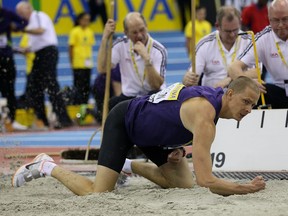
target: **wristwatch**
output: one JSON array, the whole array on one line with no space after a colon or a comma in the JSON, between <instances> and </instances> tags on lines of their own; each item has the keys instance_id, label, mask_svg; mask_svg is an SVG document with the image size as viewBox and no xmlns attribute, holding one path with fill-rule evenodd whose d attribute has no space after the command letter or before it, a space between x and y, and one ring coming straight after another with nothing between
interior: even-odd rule
<instances>
[{"instance_id":1,"label":"wristwatch","mask_svg":"<svg viewBox=\"0 0 288 216\"><path fill-rule=\"evenodd\" d=\"M152 61L150 57L149 60L145 60L145 66L150 67L148 66L152 66Z\"/></svg>"}]
</instances>

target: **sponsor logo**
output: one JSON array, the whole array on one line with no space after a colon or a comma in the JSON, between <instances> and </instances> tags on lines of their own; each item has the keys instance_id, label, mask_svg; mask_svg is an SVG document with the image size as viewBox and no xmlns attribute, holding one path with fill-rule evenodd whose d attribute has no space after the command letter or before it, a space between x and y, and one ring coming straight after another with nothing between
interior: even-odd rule
<instances>
[{"instance_id":1,"label":"sponsor logo","mask_svg":"<svg viewBox=\"0 0 288 216\"><path fill-rule=\"evenodd\" d=\"M220 65L220 61L218 60L213 60L211 61L212 65Z\"/></svg>"},{"instance_id":2,"label":"sponsor logo","mask_svg":"<svg viewBox=\"0 0 288 216\"><path fill-rule=\"evenodd\" d=\"M278 58L279 56L279 54L277 53L270 53L271 58Z\"/></svg>"}]
</instances>

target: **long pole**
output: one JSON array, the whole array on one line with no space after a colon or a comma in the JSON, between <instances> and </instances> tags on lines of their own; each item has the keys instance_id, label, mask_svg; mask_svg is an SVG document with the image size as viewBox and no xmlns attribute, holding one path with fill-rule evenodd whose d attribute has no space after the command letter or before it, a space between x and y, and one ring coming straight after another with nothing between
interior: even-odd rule
<instances>
[{"instance_id":1,"label":"long pole","mask_svg":"<svg viewBox=\"0 0 288 216\"><path fill-rule=\"evenodd\" d=\"M251 38L253 46L254 51L255 65L257 73L258 82L261 84L262 82L261 78L261 74L260 70L258 57L256 45L255 40L255 36L253 31L247 31L247 33L251 35ZM261 98L262 106L266 106L264 95L261 91Z\"/></svg>"},{"instance_id":2,"label":"long pole","mask_svg":"<svg viewBox=\"0 0 288 216\"><path fill-rule=\"evenodd\" d=\"M196 45L195 32L195 24L196 8L196 0L191 0L191 17L192 29L191 46L191 51L190 49L191 56L192 70L195 74L196 72L196 56L195 49Z\"/></svg>"},{"instance_id":3,"label":"long pole","mask_svg":"<svg viewBox=\"0 0 288 216\"><path fill-rule=\"evenodd\" d=\"M112 44L113 34L111 34L108 40L107 56L106 71L105 93L104 96L103 108L102 123L102 127L104 128L105 123L109 110L110 89L111 73L111 58ZM97 134L98 130L96 130L92 135L88 143L85 155L85 161L88 161L89 154L91 143L95 135ZM114 19L114 0L111 0L110 3L110 18L113 19ZM103 134L103 128L102 130L102 136Z\"/></svg>"},{"instance_id":4,"label":"long pole","mask_svg":"<svg viewBox=\"0 0 288 216\"><path fill-rule=\"evenodd\" d=\"M107 54L106 61L106 76L105 91L103 107L102 123L102 127L104 127L106 119L108 115L109 109L110 90L111 74L111 59L112 43L113 35L111 34L108 40ZM114 1L112 0L110 2L111 9L110 14L110 18L113 19L114 19Z\"/></svg>"}]
</instances>

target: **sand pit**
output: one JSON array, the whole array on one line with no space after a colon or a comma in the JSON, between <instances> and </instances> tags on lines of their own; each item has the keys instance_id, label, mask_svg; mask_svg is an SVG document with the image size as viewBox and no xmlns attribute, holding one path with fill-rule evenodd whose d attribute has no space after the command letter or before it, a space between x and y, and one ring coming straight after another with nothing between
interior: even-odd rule
<instances>
[{"instance_id":1,"label":"sand pit","mask_svg":"<svg viewBox=\"0 0 288 216\"><path fill-rule=\"evenodd\" d=\"M284 216L288 215L288 180L268 180L266 190L256 193L247 195L235 195L227 197L220 196L212 193L206 189L197 186L193 189L162 189L142 177L132 177L127 186L118 187L114 192L108 193L96 194L83 197L76 196L69 191L54 179L50 177L35 180L20 188L13 189L10 184L11 176L0 176L0 216L60 216L68 215L71 216L81 215L85 216L110 215L139 215L144 216L149 215L153 216L164 215L176 215L213 216L217 215L226 216L236 215L257 216Z\"/></svg>"}]
</instances>

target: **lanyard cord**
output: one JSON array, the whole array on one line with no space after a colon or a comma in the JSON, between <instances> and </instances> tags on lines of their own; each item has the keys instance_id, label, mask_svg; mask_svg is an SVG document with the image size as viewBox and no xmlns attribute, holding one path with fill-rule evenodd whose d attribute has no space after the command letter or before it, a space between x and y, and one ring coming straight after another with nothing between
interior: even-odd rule
<instances>
[{"instance_id":1,"label":"lanyard cord","mask_svg":"<svg viewBox=\"0 0 288 216\"><path fill-rule=\"evenodd\" d=\"M142 85L143 88L144 86L144 82L146 75L146 70L144 70L143 76L141 80L141 78L137 64L136 65L135 55L133 51L133 45L131 40L130 43L130 53L133 65L135 72L137 75ZM147 50L149 55L150 55L151 48L152 44L152 39L153 38L149 37L149 41Z\"/></svg>"},{"instance_id":2,"label":"lanyard cord","mask_svg":"<svg viewBox=\"0 0 288 216\"><path fill-rule=\"evenodd\" d=\"M219 35L218 33L216 36L219 48L220 53L222 57L224 65L227 71L227 67L228 67L226 58L225 53L222 46ZM238 36L235 43L234 51L232 55L232 58L231 63L235 60L236 54L238 47Z\"/></svg>"},{"instance_id":3,"label":"lanyard cord","mask_svg":"<svg viewBox=\"0 0 288 216\"><path fill-rule=\"evenodd\" d=\"M287 62L286 62L282 52L278 43L279 42L275 42L277 48L278 54L279 54L281 59L284 64L288 67L288 66Z\"/></svg>"}]
</instances>

